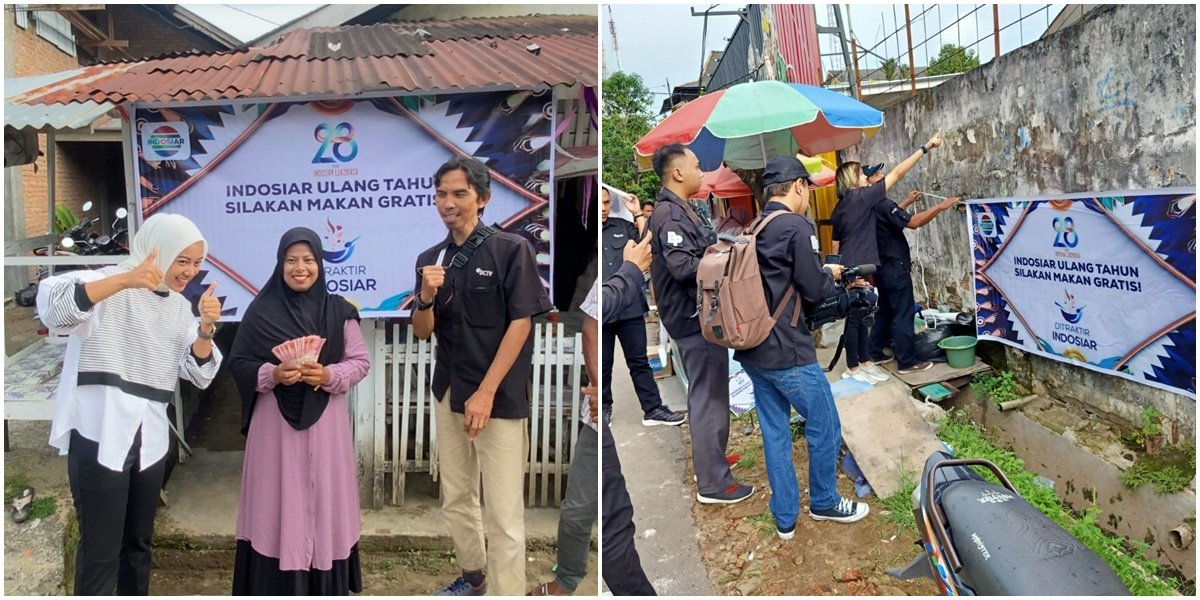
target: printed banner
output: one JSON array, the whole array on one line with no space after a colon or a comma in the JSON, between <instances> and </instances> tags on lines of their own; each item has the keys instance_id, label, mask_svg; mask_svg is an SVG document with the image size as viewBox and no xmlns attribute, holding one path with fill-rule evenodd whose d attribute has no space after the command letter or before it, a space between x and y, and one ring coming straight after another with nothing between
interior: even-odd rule
<instances>
[{"instance_id":1,"label":"printed banner","mask_svg":"<svg viewBox=\"0 0 1200 600\"><path fill-rule=\"evenodd\" d=\"M980 200L970 202L971 237L975 269L978 338L1003 342L1037 354L1119 376L1195 398L1196 382L1196 233L1195 188L1095 194L1080 194L1029 200Z\"/></svg>"},{"instance_id":2,"label":"printed banner","mask_svg":"<svg viewBox=\"0 0 1200 600\"><path fill-rule=\"evenodd\" d=\"M184 293L196 297L215 280L227 320L237 321L273 271L278 240L290 228L303 225L322 235L327 288L356 304L364 318L407 316L415 279L416 256L448 235L436 209L433 174L442 163L458 154L476 157L491 169L491 197L482 218L532 242L544 285L551 284L551 177L554 106L551 92L526 91L325 101L225 104L216 106L137 109L134 146L138 151L140 220L160 211L184 215L194 221L209 241L209 255L202 271Z\"/></svg>"}]
</instances>

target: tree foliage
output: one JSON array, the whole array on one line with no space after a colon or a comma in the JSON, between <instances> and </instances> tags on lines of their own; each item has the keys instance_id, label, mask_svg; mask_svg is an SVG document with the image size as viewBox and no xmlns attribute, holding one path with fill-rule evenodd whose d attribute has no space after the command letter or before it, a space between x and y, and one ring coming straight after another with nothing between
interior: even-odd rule
<instances>
[{"instance_id":1,"label":"tree foliage","mask_svg":"<svg viewBox=\"0 0 1200 600\"><path fill-rule=\"evenodd\" d=\"M603 182L637 195L642 199L653 199L659 186L659 180L653 172L639 173L636 163L634 144L653 127L653 114L650 107L654 98L638 74L617 71L603 81L602 137L603 149Z\"/></svg>"},{"instance_id":2,"label":"tree foliage","mask_svg":"<svg viewBox=\"0 0 1200 600\"><path fill-rule=\"evenodd\" d=\"M926 72L925 75L944 75L968 71L979 66L980 62L975 52L954 44L945 44Z\"/></svg>"},{"instance_id":3,"label":"tree foliage","mask_svg":"<svg viewBox=\"0 0 1200 600\"><path fill-rule=\"evenodd\" d=\"M895 58L889 58L880 65L880 70L887 80L904 79L908 79L910 73L908 65L899 63Z\"/></svg>"}]
</instances>

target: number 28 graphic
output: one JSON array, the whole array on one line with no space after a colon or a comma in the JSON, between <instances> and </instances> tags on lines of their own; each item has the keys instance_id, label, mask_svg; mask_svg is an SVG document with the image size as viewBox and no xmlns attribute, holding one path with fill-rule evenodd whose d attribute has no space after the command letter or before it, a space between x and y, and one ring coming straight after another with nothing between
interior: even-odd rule
<instances>
[{"instance_id":1,"label":"number 28 graphic","mask_svg":"<svg viewBox=\"0 0 1200 600\"><path fill-rule=\"evenodd\" d=\"M341 162L348 162L356 157L358 150L358 144L354 139L355 131L352 125L346 121L335 125L324 123L318 125L314 132L315 140L322 143L312 161L313 164Z\"/></svg>"}]
</instances>

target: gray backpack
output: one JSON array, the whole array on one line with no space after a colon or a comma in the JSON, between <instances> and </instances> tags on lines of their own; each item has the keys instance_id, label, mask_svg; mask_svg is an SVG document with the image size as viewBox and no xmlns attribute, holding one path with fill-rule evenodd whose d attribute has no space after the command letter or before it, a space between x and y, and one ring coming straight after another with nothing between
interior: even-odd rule
<instances>
[{"instance_id":1,"label":"gray backpack","mask_svg":"<svg viewBox=\"0 0 1200 600\"><path fill-rule=\"evenodd\" d=\"M795 293L795 287L790 285L774 313L768 307L756 249L756 237L769 222L787 211L779 210L751 222L739 235L721 234L716 243L708 247L697 268L697 305L702 334L707 341L720 346L737 350L752 349L765 341L789 301ZM797 325L801 312L801 302L796 302L791 321L793 328Z\"/></svg>"}]
</instances>

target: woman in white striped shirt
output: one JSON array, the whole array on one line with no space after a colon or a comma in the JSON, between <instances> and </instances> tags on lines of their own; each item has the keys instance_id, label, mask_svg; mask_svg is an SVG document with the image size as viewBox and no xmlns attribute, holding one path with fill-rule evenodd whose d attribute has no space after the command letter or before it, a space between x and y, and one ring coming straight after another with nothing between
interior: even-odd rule
<instances>
[{"instance_id":1,"label":"woman in white striped shirt","mask_svg":"<svg viewBox=\"0 0 1200 600\"><path fill-rule=\"evenodd\" d=\"M167 408L180 377L203 389L212 382L222 358L211 340L222 309L211 284L198 298L199 319L183 293L200 271L208 246L194 223L179 215L158 214L147 219L133 241L130 258L117 266L68 273L44 280L39 286L37 305L42 320L54 333L70 333L49 443L68 456L68 473L80 530L74 589L76 595L111 595L115 585L118 595L145 595L149 593L150 547L169 439Z\"/></svg>"}]
</instances>

